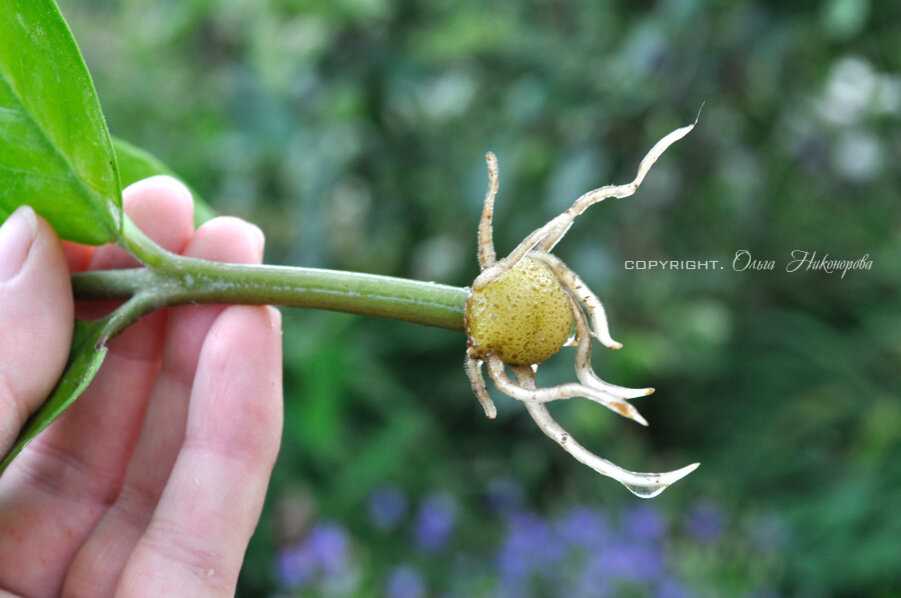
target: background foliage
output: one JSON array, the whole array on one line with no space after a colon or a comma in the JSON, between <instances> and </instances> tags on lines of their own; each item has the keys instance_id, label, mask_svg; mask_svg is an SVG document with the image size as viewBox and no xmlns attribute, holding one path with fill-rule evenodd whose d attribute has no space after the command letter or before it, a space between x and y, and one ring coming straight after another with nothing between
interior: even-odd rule
<instances>
[{"instance_id":1,"label":"background foliage","mask_svg":"<svg viewBox=\"0 0 901 598\"><path fill-rule=\"evenodd\" d=\"M466 285L475 276L475 228L485 182L483 153L497 151L502 172L496 240L506 249L587 188L630 179L640 156L662 134L691 120L702 100L708 102L699 129L664 156L636 198L596 206L557 250L606 301L621 353L596 352L596 368L614 382L658 388L640 407L653 426L647 431L583 402L556 406L555 412L592 448L633 469L662 470L701 460L700 470L653 502L641 502L574 462L537 431L521 407L501 398L498 421L484 420L460 368L465 340L457 333L318 312L286 313L286 424L283 448L263 523L253 542L241 582L241 595L462 596L736 595L889 596L901 591L901 446L899 276L901 206L898 201L901 100L901 9L896 3L855 0L784 2L665 0L654 2L299 0L64 1L60 2L91 67L113 133L152 151L180 173L219 210L257 220L267 232L270 262L360 270ZM783 270L792 249L874 260L873 270L840 276ZM720 259L726 270L701 272L627 271L624 259ZM733 272L730 261L739 248L778 262L773 272ZM548 382L569 376L565 358L543 376Z\"/></svg>"}]
</instances>

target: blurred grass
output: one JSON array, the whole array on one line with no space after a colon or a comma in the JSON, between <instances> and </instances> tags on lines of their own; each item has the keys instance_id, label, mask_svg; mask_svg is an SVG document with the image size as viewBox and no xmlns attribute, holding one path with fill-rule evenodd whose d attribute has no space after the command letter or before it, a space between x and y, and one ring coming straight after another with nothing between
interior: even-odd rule
<instances>
[{"instance_id":1,"label":"blurred grass","mask_svg":"<svg viewBox=\"0 0 901 598\"><path fill-rule=\"evenodd\" d=\"M766 591L803 596L891 596L901 592L901 462L899 271L901 220L897 158L901 149L901 7L897 3L838 0L818 2L520 2L343 0L61 2L92 69L113 133L154 153L188 180L217 210L253 219L268 233L268 261L369 271L466 285L475 275L475 229L485 182L483 153L494 149L502 169L495 237L502 252L589 187L630 179L643 152L664 133L691 120L702 100L707 104L698 129L663 158L635 198L594 207L557 250L604 299L623 352L596 356L597 370L616 383L657 387L640 406L653 425L646 431L577 402L554 409L587 445L634 470L668 469L698 459L703 468L653 504L678 522L699 496L715 501L729 512L731 552L679 551L684 579L701 595L735 595ZM455 333L331 314L292 312L286 318L286 423L284 443L263 525L253 543L240 587L244 596L274 592L274 552L308 527L306 515L293 531L285 520L286 505L308 501L315 518L334 519L351 530L365 572L358 595L378 595L383 574L412 550L404 537L381 537L367 527L363 504L373 488L392 483L414 497L445 490L461 501L459 551L478 553L502 534L503 520L483 502L492 480L507 476L521 482L529 507L548 516L577 503L615 510L634 502L620 488L579 466L540 435L519 407L502 398L497 422L483 420L460 368L465 339ZM874 268L842 278L817 272L785 273L782 265L794 248L853 259L869 253ZM721 259L724 272L627 272L624 259ZM775 519L782 533L772 557L752 562L740 546L761 517ZM732 272L732 257L739 248L780 264L774 272ZM434 588L449 584L452 567L431 563L427 576ZM547 381L567 377L565 358L548 367Z\"/></svg>"}]
</instances>

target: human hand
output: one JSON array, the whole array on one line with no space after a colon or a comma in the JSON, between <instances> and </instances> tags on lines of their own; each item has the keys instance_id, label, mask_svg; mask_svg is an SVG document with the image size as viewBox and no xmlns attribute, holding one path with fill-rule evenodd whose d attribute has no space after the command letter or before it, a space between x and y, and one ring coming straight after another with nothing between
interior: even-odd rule
<instances>
[{"instance_id":1,"label":"human hand","mask_svg":"<svg viewBox=\"0 0 901 598\"><path fill-rule=\"evenodd\" d=\"M23 451L0 479L0 596L133 596L232 596L247 545L257 523L280 442L282 417L280 314L271 307L185 306L154 312L111 341L103 369L79 401ZM69 271L132 267L138 264L115 245L96 248L60 243L48 225L27 209L20 209L0 228L0 454L8 450L26 419L50 393L67 360L74 311L81 317L97 317L100 305L73 305ZM217 218L194 230L192 202L188 189L169 177L156 177L134 184L124 191L126 213L146 234L167 250L190 256L227 262L260 263L265 239L258 227L234 218Z\"/></svg>"}]
</instances>

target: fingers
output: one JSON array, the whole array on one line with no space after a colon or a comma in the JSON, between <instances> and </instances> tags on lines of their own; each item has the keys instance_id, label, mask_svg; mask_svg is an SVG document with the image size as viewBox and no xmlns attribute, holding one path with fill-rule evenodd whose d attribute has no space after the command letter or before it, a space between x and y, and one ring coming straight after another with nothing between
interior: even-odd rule
<instances>
[{"instance_id":1,"label":"fingers","mask_svg":"<svg viewBox=\"0 0 901 598\"><path fill-rule=\"evenodd\" d=\"M27 447L0 481L0 554L16 556L0 559L0 588L12 576L27 595L57 595L66 566L108 505L117 495L159 363L165 314L157 313L141 320L112 342L103 368L88 390L64 416ZM192 199L184 186L168 177L156 177L130 187L124 191L126 211L140 228L169 250L180 251L192 234ZM126 267L134 264L133 260L118 248L100 247L91 255L91 267ZM38 558L47 565L39 567L27 566Z\"/></svg>"},{"instance_id":2,"label":"fingers","mask_svg":"<svg viewBox=\"0 0 901 598\"><path fill-rule=\"evenodd\" d=\"M262 263L265 241L262 231L254 225L234 217L219 217L207 222L199 229L186 250L184 255L221 262L255 264ZM171 310L171 317L167 332L164 356L164 373L191 387L201 348L207 333L216 318L224 308L220 306L186 306Z\"/></svg>"},{"instance_id":3,"label":"fingers","mask_svg":"<svg viewBox=\"0 0 901 598\"><path fill-rule=\"evenodd\" d=\"M21 207L9 217L0 229L0 330L2 334L0 345L0 456L7 451L27 418L50 392L61 374L67 358L72 334L73 302L67 267L60 243L49 226L28 207Z\"/></svg>"},{"instance_id":4,"label":"fingers","mask_svg":"<svg viewBox=\"0 0 901 598\"><path fill-rule=\"evenodd\" d=\"M217 319L204 341L193 386L184 444L149 527L136 548L122 576L118 596L188 595L193 596L232 596L246 547L258 519L281 436L282 413L280 316L274 308L239 306L227 308Z\"/></svg>"},{"instance_id":5,"label":"fingers","mask_svg":"<svg viewBox=\"0 0 901 598\"><path fill-rule=\"evenodd\" d=\"M141 319L109 343L109 351L103 368L89 389L69 411L34 444L38 453L48 447L51 454L63 453L109 480L98 479L93 487L81 486L91 497L108 501L117 492L131 448L135 442L155 375L159 369L166 315L164 311L157 311ZM183 250L193 234L193 201L186 187L171 177L153 177L129 186L123 193L126 212L136 225L163 248L176 252ZM134 267L138 263L118 246L105 246L97 249L92 256L90 269ZM85 435L86 428L91 430L90 436Z\"/></svg>"},{"instance_id":6,"label":"fingers","mask_svg":"<svg viewBox=\"0 0 901 598\"><path fill-rule=\"evenodd\" d=\"M62 241L63 249L70 272L81 272L87 270L90 264L95 248L91 246L78 244L66 241Z\"/></svg>"},{"instance_id":7,"label":"fingers","mask_svg":"<svg viewBox=\"0 0 901 598\"><path fill-rule=\"evenodd\" d=\"M139 439L128 467L122 489L114 504L105 514L81 549L68 573L65 588L72 595L111 595L130 554L144 532L169 477L184 438L189 399L200 352L210 327L224 308L220 306L184 306L169 310L162 363L143 422ZM240 263L258 263L262 261L264 242L263 234L256 226L235 218L223 217L209 221L199 228L185 250L185 255L217 261Z\"/></svg>"}]
</instances>

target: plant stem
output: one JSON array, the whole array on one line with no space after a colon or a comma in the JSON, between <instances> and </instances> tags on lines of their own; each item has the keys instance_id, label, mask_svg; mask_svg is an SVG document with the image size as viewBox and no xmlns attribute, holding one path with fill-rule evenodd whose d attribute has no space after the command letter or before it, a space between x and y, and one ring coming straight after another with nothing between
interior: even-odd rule
<instances>
[{"instance_id":1,"label":"plant stem","mask_svg":"<svg viewBox=\"0 0 901 598\"><path fill-rule=\"evenodd\" d=\"M108 270L80 273L73 276L73 286L77 299L105 299L124 298L146 293L152 294L154 303L159 306L199 303L266 304L330 310L402 320L425 325L462 330L464 305L468 294L468 289L432 283L370 274L309 268L228 264L170 255L157 269Z\"/></svg>"},{"instance_id":2,"label":"plant stem","mask_svg":"<svg viewBox=\"0 0 901 598\"><path fill-rule=\"evenodd\" d=\"M170 264L175 261L176 256L158 245L138 228L127 215L123 215L123 231L119 238L119 244L146 266L160 270L164 270Z\"/></svg>"}]
</instances>

